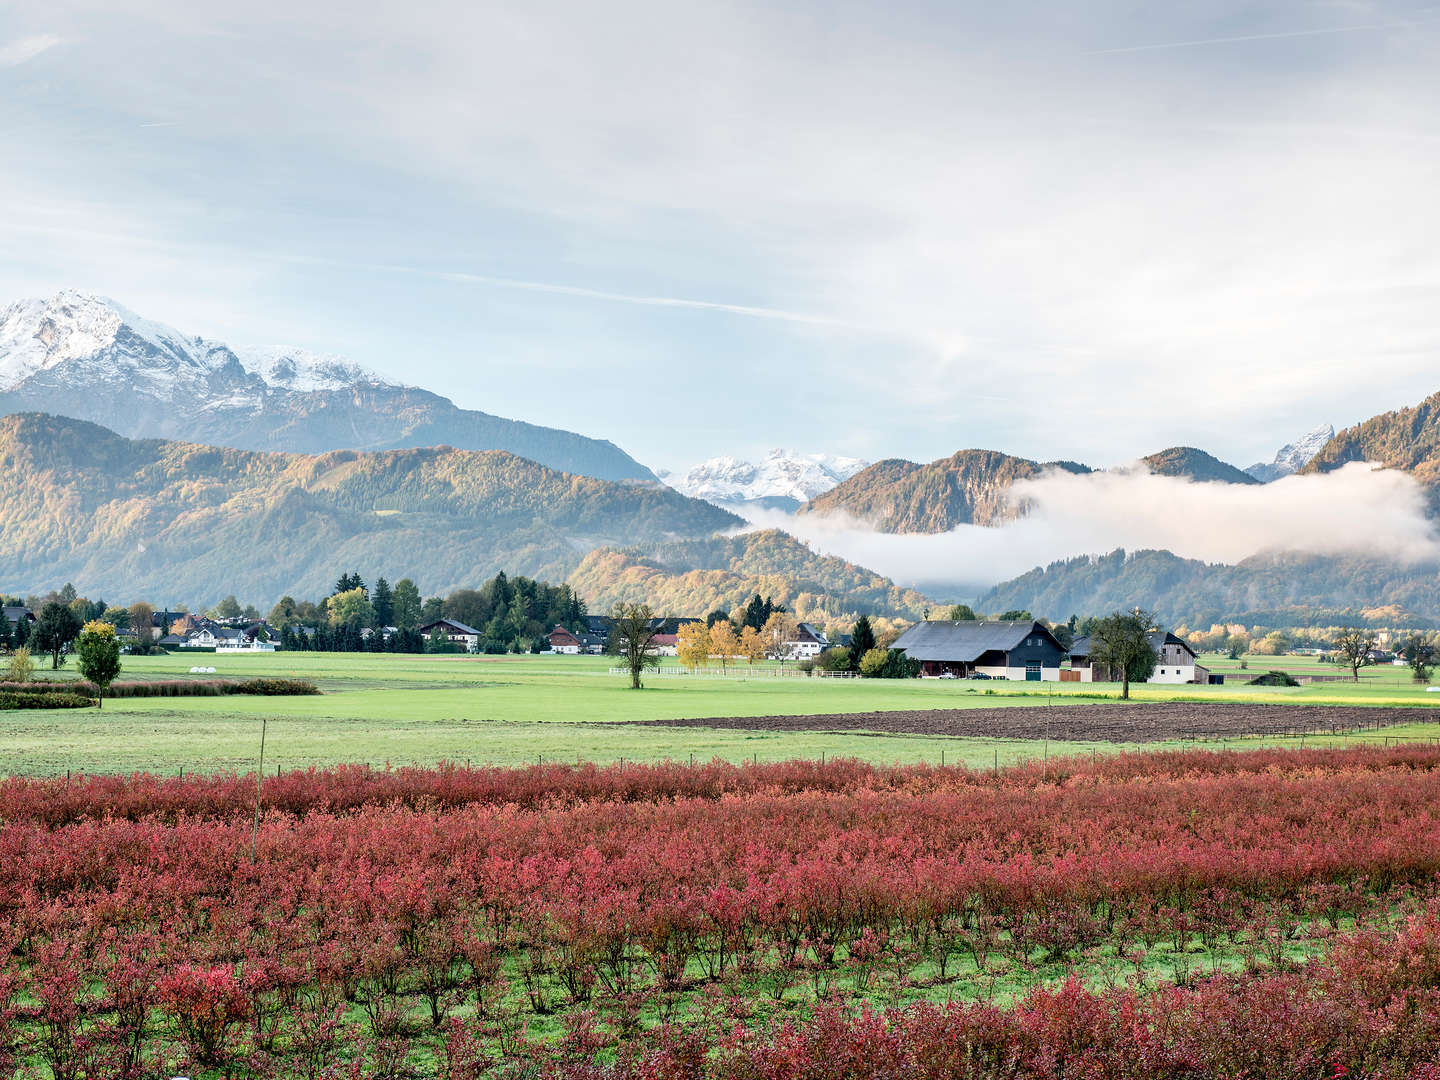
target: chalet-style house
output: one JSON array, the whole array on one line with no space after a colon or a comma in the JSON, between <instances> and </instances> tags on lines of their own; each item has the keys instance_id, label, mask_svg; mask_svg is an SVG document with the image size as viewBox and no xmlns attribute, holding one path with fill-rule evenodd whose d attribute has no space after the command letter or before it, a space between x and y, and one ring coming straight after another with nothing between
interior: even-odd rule
<instances>
[{"instance_id":1,"label":"chalet-style house","mask_svg":"<svg viewBox=\"0 0 1440 1080\"><path fill-rule=\"evenodd\" d=\"M580 638L565 627L557 624L549 635L550 649L556 653L570 655L575 655L584 651Z\"/></svg>"},{"instance_id":2,"label":"chalet-style house","mask_svg":"<svg viewBox=\"0 0 1440 1080\"><path fill-rule=\"evenodd\" d=\"M812 659L832 645L823 630L810 623L798 623L794 634L784 643L787 657L795 660Z\"/></svg>"},{"instance_id":3,"label":"chalet-style house","mask_svg":"<svg viewBox=\"0 0 1440 1080\"><path fill-rule=\"evenodd\" d=\"M480 631L457 620L447 618L443 618L422 625L418 629L421 636L428 639L438 631L442 638L452 644L464 646L466 651L473 652L477 650L482 636Z\"/></svg>"},{"instance_id":4,"label":"chalet-style house","mask_svg":"<svg viewBox=\"0 0 1440 1080\"><path fill-rule=\"evenodd\" d=\"M892 648L904 650L909 658L920 662L922 676L983 677L1031 681L1059 681L1061 664L1066 652L1048 629L1035 620L982 620L978 621L923 621L909 628L893 644Z\"/></svg>"},{"instance_id":5,"label":"chalet-style house","mask_svg":"<svg viewBox=\"0 0 1440 1080\"><path fill-rule=\"evenodd\" d=\"M1208 684L1211 680L1209 670L1198 664L1196 654L1187 642L1170 632L1157 630L1146 635L1157 656L1155 670L1147 682L1165 684ZM1092 663L1090 656L1091 643L1087 636L1073 642L1069 654L1073 681L1090 682L1118 681L1118 673L1112 673L1103 665Z\"/></svg>"}]
</instances>

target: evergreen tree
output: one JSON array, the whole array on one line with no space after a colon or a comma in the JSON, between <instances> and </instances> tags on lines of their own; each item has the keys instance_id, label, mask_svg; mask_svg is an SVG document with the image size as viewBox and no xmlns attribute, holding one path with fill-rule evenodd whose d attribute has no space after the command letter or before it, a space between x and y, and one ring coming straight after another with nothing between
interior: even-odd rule
<instances>
[{"instance_id":1,"label":"evergreen tree","mask_svg":"<svg viewBox=\"0 0 1440 1080\"><path fill-rule=\"evenodd\" d=\"M9 619L0 614L0 648L9 650L13 645L13 638L12 625ZM20 621L23 621L23 615Z\"/></svg>"},{"instance_id":2,"label":"evergreen tree","mask_svg":"<svg viewBox=\"0 0 1440 1080\"><path fill-rule=\"evenodd\" d=\"M854 625L852 632L852 639L850 647L850 655L857 663L868 652L876 648L877 643L873 629L867 615L862 614Z\"/></svg>"},{"instance_id":3,"label":"evergreen tree","mask_svg":"<svg viewBox=\"0 0 1440 1080\"><path fill-rule=\"evenodd\" d=\"M31 636L30 619L22 613L14 625L12 645L16 649L26 646Z\"/></svg>"},{"instance_id":4,"label":"evergreen tree","mask_svg":"<svg viewBox=\"0 0 1440 1080\"><path fill-rule=\"evenodd\" d=\"M415 583L407 577L397 582L393 590L392 599L394 625L404 629L412 629L419 625L422 606L421 595Z\"/></svg>"},{"instance_id":5,"label":"evergreen tree","mask_svg":"<svg viewBox=\"0 0 1440 1080\"><path fill-rule=\"evenodd\" d=\"M387 580L382 576L376 579L371 598L371 602L375 612L376 625L380 627L394 625L395 610L392 590Z\"/></svg>"}]
</instances>

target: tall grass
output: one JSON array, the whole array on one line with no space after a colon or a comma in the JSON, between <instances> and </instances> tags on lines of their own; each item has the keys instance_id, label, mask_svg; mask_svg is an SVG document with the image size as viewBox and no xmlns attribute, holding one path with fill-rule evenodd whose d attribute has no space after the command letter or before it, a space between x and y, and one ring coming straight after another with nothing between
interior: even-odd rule
<instances>
[{"instance_id":1,"label":"tall grass","mask_svg":"<svg viewBox=\"0 0 1440 1080\"><path fill-rule=\"evenodd\" d=\"M175 697L241 695L311 695L321 693L315 683L305 680L269 678L257 678L243 681L219 679L201 680L164 680L115 682L104 691L107 698ZM98 688L88 680L71 681L34 681L22 683L0 682L0 694L49 695L77 695L92 698L98 697Z\"/></svg>"}]
</instances>

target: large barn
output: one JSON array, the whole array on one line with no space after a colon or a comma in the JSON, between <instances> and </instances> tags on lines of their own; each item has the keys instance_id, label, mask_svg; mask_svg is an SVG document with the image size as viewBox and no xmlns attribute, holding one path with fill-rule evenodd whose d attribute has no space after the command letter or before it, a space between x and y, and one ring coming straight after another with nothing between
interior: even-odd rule
<instances>
[{"instance_id":1,"label":"large barn","mask_svg":"<svg viewBox=\"0 0 1440 1080\"><path fill-rule=\"evenodd\" d=\"M910 627L894 643L893 648L903 649L910 658L920 662L922 675L933 677L945 675L967 678L975 675L1029 681L1059 681L1060 664L1066 652L1047 628L1035 620L981 620L977 621L925 621Z\"/></svg>"}]
</instances>

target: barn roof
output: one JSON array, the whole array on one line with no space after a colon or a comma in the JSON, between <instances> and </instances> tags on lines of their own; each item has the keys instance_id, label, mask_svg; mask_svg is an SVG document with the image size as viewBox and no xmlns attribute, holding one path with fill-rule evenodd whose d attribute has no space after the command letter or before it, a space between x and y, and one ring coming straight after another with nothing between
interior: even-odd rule
<instances>
[{"instance_id":1,"label":"barn roof","mask_svg":"<svg viewBox=\"0 0 1440 1080\"><path fill-rule=\"evenodd\" d=\"M895 649L904 649L910 658L923 661L973 662L985 653L992 651L1007 652L1021 644L1028 637L1039 633L1054 641L1049 631L1034 620L983 620L979 621L923 621L909 628L893 643Z\"/></svg>"},{"instance_id":2,"label":"barn roof","mask_svg":"<svg viewBox=\"0 0 1440 1080\"><path fill-rule=\"evenodd\" d=\"M1178 644L1194 654L1194 649L1184 640L1171 632L1158 630L1147 633L1147 639L1151 646L1158 653L1165 644ZM1080 657L1084 658L1090 656L1091 642L1089 635L1077 639L1072 643L1068 654L1072 657Z\"/></svg>"}]
</instances>

